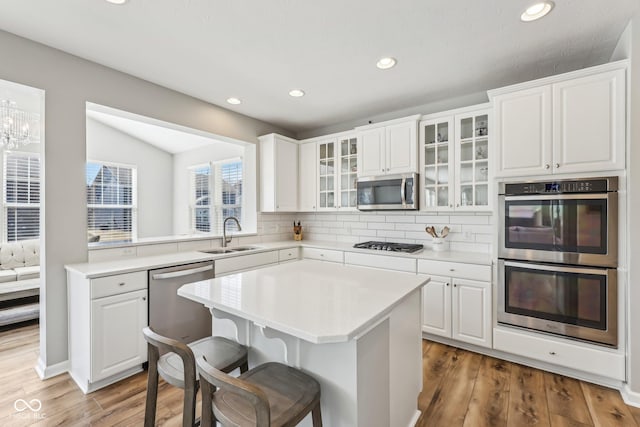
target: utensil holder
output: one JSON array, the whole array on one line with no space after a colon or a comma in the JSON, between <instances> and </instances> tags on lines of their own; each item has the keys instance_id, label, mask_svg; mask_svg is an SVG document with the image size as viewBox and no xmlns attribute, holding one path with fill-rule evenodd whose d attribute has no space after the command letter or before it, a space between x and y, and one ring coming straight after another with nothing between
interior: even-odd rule
<instances>
[{"instance_id":1,"label":"utensil holder","mask_svg":"<svg viewBox=\"0 0 640 427\"><path fill-rule=\"evenodd\" d=\"M432 240L432 250L435 251L444 251L448 250L448 242L446 242L444 238L440 237L433 237Z\"/></svg>"},{"instance_id":2,"label":"utensil holder","mask_svg":"<svg viewBox=\"0 0 640 427\"><path fill-rule=\"evenodd\" d=\"M293 229L294 233L293 238L294 236L294 241L301 241L302 239L303 234L302 233L302 226L294 226Z\"/></svg>"}]
</instances>

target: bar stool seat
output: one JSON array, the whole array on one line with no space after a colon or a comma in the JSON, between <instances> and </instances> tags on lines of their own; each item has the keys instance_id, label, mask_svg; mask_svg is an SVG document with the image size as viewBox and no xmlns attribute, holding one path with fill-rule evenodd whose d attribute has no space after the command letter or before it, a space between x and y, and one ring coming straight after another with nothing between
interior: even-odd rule
<instances>
[{"instance_id":1,"label":"bar stool seat","mask_svg":"<svg viewBox=\"0 0 640 427\"><path fill-rule=\"evenodd\" d=\"M206 337L186 345L193 351L194 360L203 355L207 360L211 360L215 362L215 367L224 372L230 372L243 365L247 364L247 348L241 345L236 342L223 337ZM161 356L158 361L158 371L161 377L167 382L177 387L184 388L184 371L182 358L174 352L170 352ZM247 367L243 371L247 371Z\"/></svg>"},{"instance_id":2,"label":"bar stool seat","mask_svg":"<svg viewBox=\"0 0 640 427\"><path fill-rule=\"evenodd\" d=\"M169 384L184 389L183 418L183 427L193 427L196 423L195 415L196 397L199 386L199 379L195 361L197 357L206 357L213 362L218 369L225 372L230 372L239 367L242 373L248 371L247 348L231 340L221 337L206 337L189 344L185 344L176 340L157 334L148 327L144 327L143 332L145 339L148 343L148 381L145 412L145 427L151 427L155 425L155 416L157 403L158 381L158 374ZM161 351L168 353L160 356Z\"/></svg>"},{"instance_id":3,"label":"bar stool seat","mask_svg":"<svg viewBox=\"0 0 640 427\"><path fill-rule=\"evenodd\" d=\"M236 379L214 368L205 361L206 357L198 357L196 361L200 372L203 401L202 427L214 426L210 411L223 426L282 427L295 426L311 412L314 427L322 427L320 404L320 385L313 377L299 370L280 363L269 362L252 369L242 374ZM216 386L218 391L213 392Z\"/></svg>"}]
</instances>

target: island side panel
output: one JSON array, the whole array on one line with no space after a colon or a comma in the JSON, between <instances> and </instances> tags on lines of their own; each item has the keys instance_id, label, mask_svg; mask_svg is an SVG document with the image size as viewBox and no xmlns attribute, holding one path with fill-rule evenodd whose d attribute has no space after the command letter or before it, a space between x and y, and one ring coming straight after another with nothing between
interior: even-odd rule
<instances>
[{"instance_id":1,"label":"island side panel","mask_svg":"<svg viewBox=\"0 0 640 427\"><path fill-rule=\"evenodd\" d=\"M390 395L390 322L388 317L366 333L357 339L357 382L358 426L365 427L381 427L392 426L390 415L390 406L391 402Z\"/></svg>"},{"instance_id":2,"label":"island side panel","mask_svg":"<svg viewBox=\"0 0 640 427\"><path fill-rule=\"evenodd\" d=\"M390 316L390 347L390 395L391 419L390 426L413 426L419 415L417 404L418 396L422 389L422 343L421 320L421 288L415 291L393 310Z\"/></svg>"}]
</instances>

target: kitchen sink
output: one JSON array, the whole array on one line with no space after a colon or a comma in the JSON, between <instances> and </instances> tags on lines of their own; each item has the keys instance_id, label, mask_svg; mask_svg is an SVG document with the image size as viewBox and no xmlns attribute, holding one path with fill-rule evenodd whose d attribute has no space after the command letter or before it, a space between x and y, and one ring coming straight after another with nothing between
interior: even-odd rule
<instances>
[{"instance_id":1,"label":"kitchen sink","mask_svg":"<svg viewBox=\"0 0 640 427\"><path fill-rule=\"evenodd\" d=\"M259 249L259 247L253 246L241 246L237 247L217 248L216 248L205 250L203 250L199 251L202 252L212 254L222 254L226 253L246 251L250 250Z\"/></svg>"}]
</instances>

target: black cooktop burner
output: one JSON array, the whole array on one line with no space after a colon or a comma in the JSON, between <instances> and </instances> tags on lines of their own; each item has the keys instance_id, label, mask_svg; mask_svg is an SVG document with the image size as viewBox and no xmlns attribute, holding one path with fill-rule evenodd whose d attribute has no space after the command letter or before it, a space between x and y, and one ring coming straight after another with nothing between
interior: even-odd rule
<instances>
[{"instance_id":1,"label":"black cooktop burner","mask_svg":"<svg viewBox=\"0 0 640 427\"><path fill-rule=\"evenodd\" d=\"M424 246L421 244L409 244L399 243L387 242L367 241L369 242L358 243L354 245L354 248L370 249L387 251L400 252L406 252L411 253L416 252L423 249Z\"/></svg>"}]
</instances>

